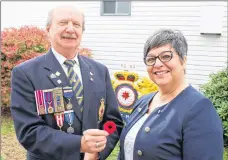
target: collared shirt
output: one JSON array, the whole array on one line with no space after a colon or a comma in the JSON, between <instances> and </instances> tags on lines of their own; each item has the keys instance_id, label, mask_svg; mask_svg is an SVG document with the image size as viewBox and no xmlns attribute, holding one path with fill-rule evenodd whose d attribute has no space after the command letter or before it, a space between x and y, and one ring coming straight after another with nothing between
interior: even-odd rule
<instances>
[{"instance_id":1,"label":"collared shirt","mask_svg":"<svg viewBox=\"0 0 228 160\"><path fill-rule=\"evenodd\" d=\"M60 64L64 71L66 75L67 77L68 75L68 69L66 65L64 63L66 59L67 61L67 58L66 58L60 54L52 47L53 48L51 48L54 55ZM74 68L73 68L76 73L80 79L82 84L83 84L82 79L81 73L80 66L78 58L78 54L76 54L76 56L72 59L76 61L76 64L74 66Z\"/></svg>"}]
</instances>

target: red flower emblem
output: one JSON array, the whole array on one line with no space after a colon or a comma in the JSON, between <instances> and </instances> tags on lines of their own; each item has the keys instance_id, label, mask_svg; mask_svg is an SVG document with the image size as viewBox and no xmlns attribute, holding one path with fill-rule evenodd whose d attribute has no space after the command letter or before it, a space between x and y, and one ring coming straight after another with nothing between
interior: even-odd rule
<instances>
[{"instance_id":1,"label":"red flower emblem","mask_svg":"<svg viewBox=\"0 0 228 160\"><path fill-rule=\"evenodd\" d=\"M104 125L104 130L108 132L109 134L113 134L111 133L115 132L116 128L116 124L112 121L107 121Z\"/></svg>"}]
</instances>

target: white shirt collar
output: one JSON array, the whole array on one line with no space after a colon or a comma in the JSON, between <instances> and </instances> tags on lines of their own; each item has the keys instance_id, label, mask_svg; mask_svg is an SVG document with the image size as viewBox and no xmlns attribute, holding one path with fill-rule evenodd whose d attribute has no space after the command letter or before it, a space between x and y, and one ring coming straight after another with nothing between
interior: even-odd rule
<instances>
[{"instance_id":1,"label":"white shirt collar","mask_svg":"<svg viewBox=\"0 0 228 160\"><path fill-rule=\"evenodd\" d=\"M61 65L63 65L66 59L63 55L59 54L52 46L51 48L54 55ZM72 59L76 61L76 65L77 63L79 66L78 54L76 54L76 56Z\"/></svg>"}]
</instances>

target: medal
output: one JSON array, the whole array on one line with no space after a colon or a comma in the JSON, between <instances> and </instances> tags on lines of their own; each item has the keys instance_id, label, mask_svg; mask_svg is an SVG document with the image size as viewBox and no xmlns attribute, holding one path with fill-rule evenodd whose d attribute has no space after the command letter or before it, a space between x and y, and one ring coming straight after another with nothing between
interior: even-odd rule
<instances>
[{"instance_id":1,"label":"medal","mask_svg":"<svg viewBox=\"0 0 228 160\"><path fill-rule=\"evenodd\" d=\"M63 89L63 93L64 97L68 100L68 102L66 106L67 110L71 110L73 107L72 103L70 102L72 97L73 97L73 92L72 87L64 87Z\"/></svg>"},{"instance_id":2,"label":"medal","mask_svg":"<svg viewBox=\"0 0 228 160\"><path fill-rule=\"evenodd\" d=\"M54 109L52 107L48 107L48 113L54 113Z\"/></svg>"},{"instance_id":3,"label":"medal","mask_svg":"<svg viewBox=\"0 0 228 160\"><path fill-rule=\"evenodd\" d=\"M45 114L45 110L43 105L40 105L39 107L39 111L40 111L39 115L41 115Z\"/></svg>"},{"instance_id":4,"label":"medal","mask_svg":"<svg viewBox=\"0 0 228 160\"><path fill-rule=\"evenodd\" d=\"M46 114L45 108L46 109L44 104L43 91L41 90L36 90L35 93L36 103L38 115L42 115Z\"/></svg>"},{"instance_id":5,"label":"medal","mask_svg":"<svg viewBox=\"0 0 228 160\"><path fill-rule=\"evenodd\" d=\"M72 134L73 132L74 134L74 128L70 126L70 127L67 128L67 132Z\"/></svg>"},{"instance_id":6,"label":"medal","mask_svg":"<svg viewBox=\"0 0 228 160\"><path fill-rule=\"evenodd\" d=\"M56 113L54 114L55 118L56 121L58 126L60 129L60 131L63 125L64 119L64 113L63 112L61 113Z\"/></svg>"},{"instance_id":7,"label":"medal","mask_svg":"<svg viewBox=\"0 0 228 160\"><path fill-rule=\"evenodd\" d=\"M73 110L68 110L70 111L66 111L64 112L65 120L69 125L69 128L68 126L67 132L72 134L73 132L74 134L74 128L72 126L74 118L74 114Z\"/></svg>"},{"instance_id":8,"label":"medal","mask_svg":"<svg viewBox=\"0 0 228 160\"><path fill-rule=\"evenodd\" d=\"M44 94L46 103L48 107L45 108L49 108L47 109L48 113L54 113L54 109L52 105L53 103L53 99L52 90L51 89L47 90L44 90Z\"/></svg>"},{"instance_id":9,"label":"medal","mask_svg":"<svg viewBox=\"0 0 228 160\"><path fill-rule=\"evenodd\" d=\"M64 112L65 110L64 106L63 95L62 88L61 87L53 89L53 98L54 108L55 112Z\"/></svg>"},{"instance_id":10,"label":"medal","mask_svg":"<svg viewBox=\"0 0 228 160\"><path fill-rule=\"evenodd\" d=\"M67 107L68 110L72 109L72 104L70 103L70 99L68 99L68 103L66 107Z\"/></svg>"}]
</instances>

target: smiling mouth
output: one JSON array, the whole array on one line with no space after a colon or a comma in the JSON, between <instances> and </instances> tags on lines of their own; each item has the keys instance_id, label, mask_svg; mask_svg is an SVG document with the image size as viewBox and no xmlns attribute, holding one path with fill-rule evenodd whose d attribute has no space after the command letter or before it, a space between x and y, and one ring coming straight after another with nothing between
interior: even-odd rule
<instances>
[{"instance_id":1,"label":"smiling mouth","mask_svg":"<svg viewBox=\"0 0 228 160\"><path fill-rule=\"evenodd\" d=\"M153 73L156 75L162 75L168 73L170 71L158 71Z\"/></svg>"}]
</instances>

